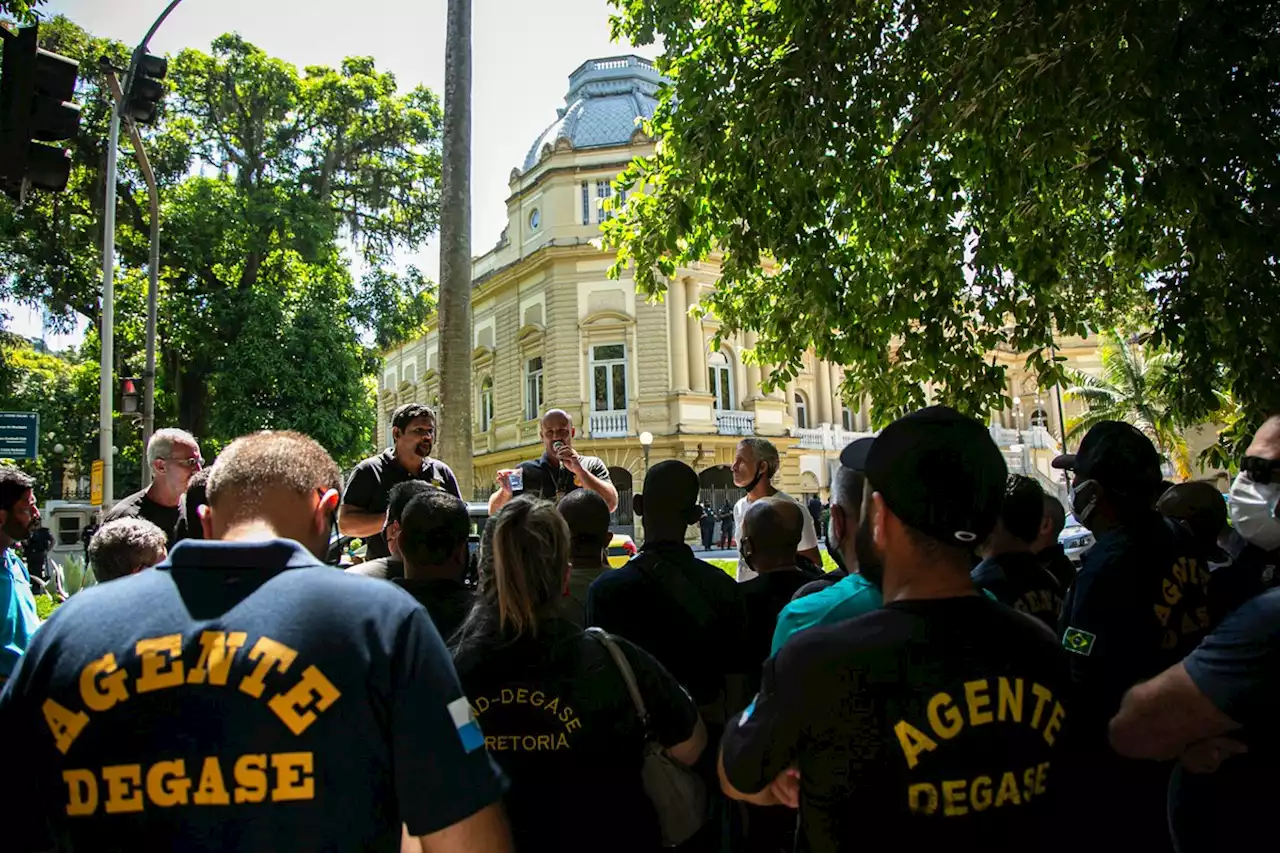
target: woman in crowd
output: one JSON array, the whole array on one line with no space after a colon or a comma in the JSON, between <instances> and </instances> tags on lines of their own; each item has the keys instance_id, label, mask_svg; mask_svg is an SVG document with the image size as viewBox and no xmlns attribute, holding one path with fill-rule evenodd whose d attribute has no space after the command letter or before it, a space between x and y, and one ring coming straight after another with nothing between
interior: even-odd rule
<instances>
[{"instance_id":1,"label":"woman in crowd","mask_svg":"<svg viewBox=\"0 0 1280 853\"><path fill-rule=\"evenodd\" d=\"M462 629L454 656L458 673L485 736L487 749L512 781L506 802L518 850L566 853L607 850L617 853L655 853L661 848L655 813L641 786L642 755L647 736L656 739L676 761L692 766L706 745L706 732L688 695L653 657L621 638L615 639L633 670L649 714L649 732L642 726L621 674L603 643L557 615L569 574L569 531L551 503L520 497L506 505L492 522L491 552L481 562L479 600Z\"/></svg>"}]
</instances>

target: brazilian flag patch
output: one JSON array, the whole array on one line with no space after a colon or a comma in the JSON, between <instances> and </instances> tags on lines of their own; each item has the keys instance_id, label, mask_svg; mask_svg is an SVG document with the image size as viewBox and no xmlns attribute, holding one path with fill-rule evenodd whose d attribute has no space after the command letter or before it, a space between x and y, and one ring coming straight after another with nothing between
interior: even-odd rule
<instances>
[{"instance_id":1,"label":"brazilian flag patch","mask_svg":"<svg viewBox=\"0 0 1280 853\"><path fill-rule=\"evenodd\" d=\"M1085 656L1091 655L1096 639L1096 635L1073 627L1068 627L1064 633L1061 645L1068 651Z\"/></svg>"}]
</instances>

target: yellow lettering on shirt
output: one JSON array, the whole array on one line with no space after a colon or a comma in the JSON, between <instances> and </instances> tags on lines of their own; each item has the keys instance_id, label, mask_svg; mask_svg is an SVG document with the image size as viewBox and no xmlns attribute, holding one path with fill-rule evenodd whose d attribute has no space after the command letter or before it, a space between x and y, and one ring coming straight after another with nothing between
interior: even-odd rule
<instances>
[{"instance_id":1,"label":"yellow lettering on shirt","mask_svg":"<svg viewBox=\"0 0 1280 853\"><path fill-rule=\"evenodd\" d=\"M318 715L330 707L342 694L321 672L316 666L312 665L303 671L300 681L286 693L280 694L269 700L268 706L295 735L299 735L314 722Z\"/></svg>"},{"instance_id":2,"label":"yellow lettering on shirt","mask_svg":"<svg viewBox=\"0 0 1280 853\"><path fill-rule=\"evenodd\" d=\"M147 797L155 806L168 807L187 804L192 781L185 775L185 761L179 760L161 761L151 766L147 773L146 780Z\"/></svg>"},{"instance_id":3,"label":"yellow lettering on shirt","mask_svg":"<svg viewBox=\"0 0 1280 853\"><path fill-rule=\"evenodd\" d=\"M937 749L937 743L905 720L897 722L894 730L904 754L909 769L914 769L919 761L919 757L922 752L931 751Z\"/></svg>"},{"instance_id":4,"label":"yellow lettering on shirt","mask_svg":"<svg viewBox=\"0 0 1280 853\"><path fill-rule=\"evenodd\" d=\"M998 719L1001 722L1009 721L1021 723L1023 714L1024 684L1021 678L1010 679L1005 677L1000 677L998 683Z\"/></svg>"},{"instance_id":5,"label":"yellow lettering on shirt","mask_svg":"<svg viewBox=\"0 0 1280 853\"><path fill-rule=\"evenodd\" d=\"M1053 710L1047 723L1043 731L1043 736L1046 743L1052 747L1055 743L1056 733L1060 730L1065 714L1064 709L1060 702L1055 702Z\"/></svg>"},{"instance_id":6,"label":"yellow lettering on shirt","mask_svg":"<svg viewBox=\"0 0 1280 853\"><path fill-rule=\"evenodd\" d=\"M1046 778L1049 767L1049 761L1019 769L1007 771L1000 776L1000 783L996 785L991 775L980 775L971 779L960 779L937 782L918 782L910 784L907 789L907 804L910 811L917 814L928 815L936 813L941 801L943 817L959 817L971 812L983 812L987 810L1021 806L1046 793Z\"/></svg>"},{"instance_id":7,"label":"yellow lettering on shirt","mask_svg":"<svg viewBox=\"0 0 1280 853\"><path fill-rule=\"evenodd\" d=\"M127 673L117 667L115 656L110 652L102 657L91 662L82 669L79 680L79 688L82 701L90 711L105 711L130 697L126 686Z\"/></svg>"},{"instance_id":8,"label":"yellow lettering on shirt","mask_svg":"<svg viewBox=\"0 0 1280 853\"><path fill-rule=\"evenodd\" d=\"M265 800L268 789L268 784L266 770L269 757L265 754L245 754L236 761L233 772L236 785L234 796L236 803L259 803Z\"/></svg>"},{"instance_id":9,"label":"yellow lettering on shirt","mask_svg":"<svg viewBox=\"0 0 1280 853\"><path fill-rule=\"evenodd\" d=\"M966 682L964 686L970 725L975 726L991 723L995 718L990 710L983 710L990 707L990 698L988 694L988 683L986 679Z\"/></svg>"},{"instance_id":10,"label":"yellow lettering on shirt","mask_svg":"<svg viewBox=\"0 0 1280 853\"><path fill-rule=\"evenodd\" d=\"M917 814L930 815L937 811L938 797L937 789L930 783L917 783L911 785L908 790L908 803L910 811Z\"/></svg>"},{"instance_id":11,"label":"yellow lettering on shirt","mask_svg":"<svg viewBox=\"0 0 1280 853\"><path fill-rule=\"evenodd\" d=\"M192 798L194 804L206 806L211 805L228 805L230 801L230 796L225 786L221 769L218 758L214 756L208 756L204 761L198 786Z\"/></svg>"},{"instance_id":12,"label":"yellow lettering on shirt","mask_svg":"<svg viewBox=\"0 0 1280 853\"><path fill-rule=\"evenodd\" d=\"M139 640L135 645L135 653L141 658L141 672L135 683L135 689L139 694L173 687L183 684L185 679L181 655L182 636L178 633L164 636Z\"/></svg>"},{"instance_id":13,"label":"yellow lettering on shirt","mask_svg":"<svg viewBox=\"0 0 1280 853\"><path fill-rule=\"evenodd\" d=\"M1166 578L1162 580L1162 591L1165 602L1170 606L1175 605L1182 599L1182 592L1181 587Z\"/></svg>"},{"instance_id":14,"label":"yellow lettering on shirt","mask_svg":"<svg viewBox=\"0 0 1280 853\"><path fill-rule=\"evenodd\" d=\"M281 673L285 673L295 660L298 653L289 647L263 635L255 644L248 654L249 659L258 663L255 669L240 681L239 690L255 698L261 698L265 688L264 679L271 669L276 669Z\"/></svg>"},{"instance_id":15,"label":"yellow lettering on shirt","mask_svg":"<svg viewBox=\"0 0 1280 853\"><path fill-rule=\"evenodd\" d=\"M1034 791L1037 796L1045 794L1046 777L1049 766L1049 762L1043 762L1037 765L1036 771Z\"/></svg>"},{"instance_id":16,"label":"yellow lettering on shirt","mask_svg":"<svg viewBox=\"0 0 1280 853\"><path fill-rule=\"evenodd\" d=\"M970 812L966 803L966 780L949 780L942 783L942 788L944 808L944 816L959 816Z\"/></svg>"},{"instance_id":17,"label":"yellow lettering on shirt","mask_svg":"<svg viewBox=\"0 0 1280 853\"><path fill-rule=\"evenodd\" d=\"M205 682L207 678L209 684L219 686L226 685L231 665L236 653L246 642L247 636L245 632L203 631L199 638L201 652L195 667L190 670L187 677L187 684L200 684Z\"/></svg>"},{"instance_id":18,"label":"yellow lettering on shirt","mask_svg":"<svg viewBox=\"0 0 1280 853\"><path fill-rule=\"evenodd\" d=\"M81 769L63 770L62 775L64 781L68 788L68 802L66 808L66 815L74 817L92 815L96 810L98 802L97 779L91 771Z\"/></svg>"},{"instance_id":19,"label":"yellow lettering on shirt","mask_svg":"<svg viewBox=\"0 0 1280 853\"><path fill-rule=\"evenodd\" d=\"M108 814L142 812L144 807L141 766L137 764L102 767L101 775L107 787L107 795L104 805L104 811Z\"/></svg>"},{"instance_id":20,"label":"yellow lettering on shirt","mask_svg":"<svg viewBox=\"0 0 1280 853\"><path fill-rule=\"evenodd\" d=\"M1153 605L1154 611L1161 625L1162 626L1167 627L1171 612L1171 608L1167 606L1158 603Z\"/></svg>"},{"instance_id":21,"label":"yellow lettering on shirt","mask_svg":"<svg viewBox=\"0 0 1280 853\"><path fill-rule=\"evenodd\" d=\"M1031 689L1032 694L1036 697L1036 704L1033 713L1031 724L1031 728L1039 728L1043 710L1045 706L1052 698L1052 694L1048 689L1037 683L1033 683Z\"/></svg>"},{"instance_id":22,"label":"yellow lettering on shirt","mask_svg":"<svg viewBox=\"0 0 1280 853\"><path fill-rule=\"evenodd\" d=\"M42 705L42 712L47 725L54 738L56 748L65 755L70 746L89 722L89 716L81 711L73 712L68 709L53 699L46 699Z\"/></svg>"},{"instance_id":23,"label":"yellow lettering on shirt","mask_svg":"<svg viewBox=\"0 0 1280 853\"><path fill-rule=\"evenodd\" d=\"M927 714L929 722L935 734L942 739L949 739L958 734L964 725L962 715L954 705L951 696L943 691L932 697L928 705Z\"/></svg>"},{"instance_id":24,"label":"yellow lettering on shirt","mask_svg":"<svg viewBox=\"0 0 1280 853\"><path fill-rule=\"evenodd\" d=\"M970 802L975 812L981 812L991 806L993 800L992 781L989 776L980 776L974 779L970 791Z\"/></svg>"},{"instance_id":25,"label":"yellow lettering on shirt","mask_svg":"<svg viewBox=\"0 0 1280 853\"><path fill-rule=\"evenodd\" d=\"M271 757L272 766L276 772L276 784L271 793L272 802L307 800L314 799L313 755L311 752L275 753Z\"/></svg>"},{"instance_id":26,"label":"yellow lettering on shirt","mask_svg":"<svg viewBox=\"0 0 1280 853\"><path fill-rule=\"evenodd\" d=\"M1021 804L1021 799L1018 789L1017 780L1013 772L1005 772L1002 777L1000 786L996 797L995 804L997 808L1003 806L1006 802L1010 802L1015 805Z\"/></svg>"}]
</instances>

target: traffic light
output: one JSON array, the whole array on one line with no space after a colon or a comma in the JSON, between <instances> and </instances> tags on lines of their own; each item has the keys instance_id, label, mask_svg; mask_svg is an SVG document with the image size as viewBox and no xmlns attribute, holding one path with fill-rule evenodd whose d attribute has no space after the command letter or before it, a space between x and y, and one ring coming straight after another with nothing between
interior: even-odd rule
<instances>
[{"instance_id":1,"label":"traffic light","mask_svg":"<svg viewBox=\"0 0 1280 853\"><path fill-rule=\"evenodd\" d=\"M168 63L166 58L144 53L136 59L132 78L125 100L122 114L138 123L149 124L154 122L165 91L162 81L166 75Z\"/></svg>"},{"instance_id":2,"label":"traffic light","mask_svg":"<svg viewBox=\"0 0 1280 853\"><path fill-rule=\"evenodd\" d=\"M121 411L126 414L133 414L139 411L139 396L138 388L139 380L135 378L123 378L121 381Z\"/></svg>"},{"instance_id":3,"label":"traffic light","mask_svg":"<svg viewBox=\"0 0 1280 853\"><path fill-rule=\"evenodd\" d=\"M17 199L21 198L25 184L58 192L66 188L71 168L70 151L62 147L40 144L70 139L77 134L80 120L80 107L72 102L78 74L78 61L38 48L38 26L20 28L15 34L0 26L4 46L0 77L0 189Z\"/></svg>"}]
</instances>

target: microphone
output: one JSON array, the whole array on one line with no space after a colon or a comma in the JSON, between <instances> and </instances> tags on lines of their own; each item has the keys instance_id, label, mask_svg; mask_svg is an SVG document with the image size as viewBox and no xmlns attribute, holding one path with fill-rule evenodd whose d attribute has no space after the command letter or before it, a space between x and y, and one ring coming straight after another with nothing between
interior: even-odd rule
<instances>
[{"instance_id":1,"label":"microphone","mask_svg":"<svg viewBox=\"0 0 1280 853\"><path fill-rule=\"evenodd\" d=\"M564 442L560 440L553 441L552 449L557 452L563 450L566 446Z\"/></svg>"}]
</instances>

